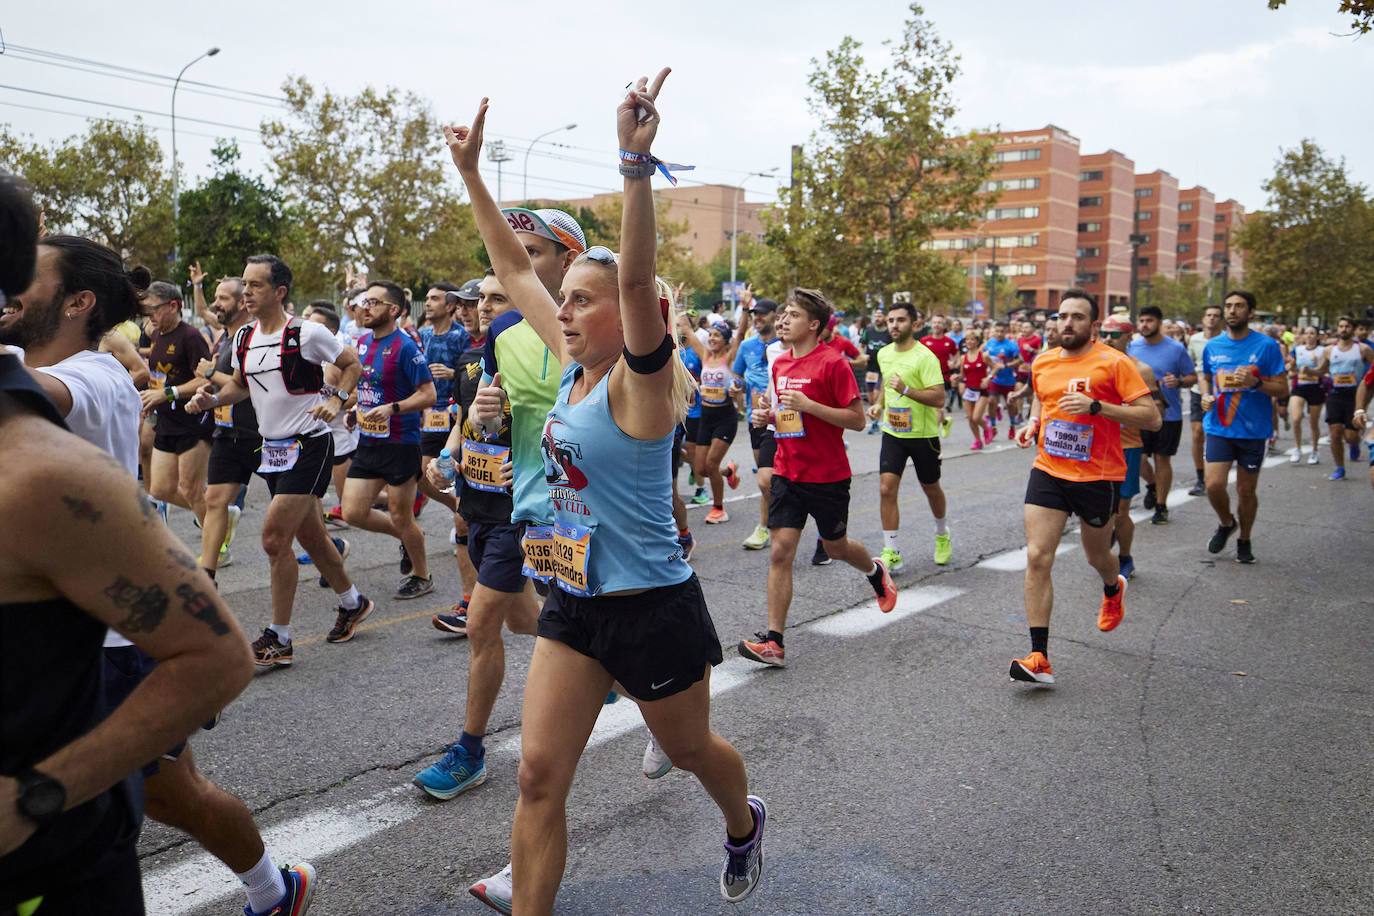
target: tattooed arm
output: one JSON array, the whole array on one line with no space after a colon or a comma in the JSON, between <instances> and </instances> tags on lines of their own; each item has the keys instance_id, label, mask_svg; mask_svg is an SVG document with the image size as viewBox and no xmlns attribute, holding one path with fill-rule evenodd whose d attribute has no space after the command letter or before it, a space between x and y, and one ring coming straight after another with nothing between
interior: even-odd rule
<instances>
[{"instance_id":1,"label":"tattooed arm","mask_svg":"<svg viewBox=\"0 0 1374 916\"><path fill-rule=\"evenodd\" d=\"M127 637L161 663L101 725L34 765L66 786L68 808L83 803L186 737L235 697L252 677L251 653L240 626L192 557L149 508L136 483L108 455L48 423L29 416L7 415L0 409L0 512L11 518L42 518L43 524L0 526L0 594L5 602L29 602L64 597ZM15 813L15 780L0 775L0 854L23 840L33 827Z\"/></svg>"}]
</instances>

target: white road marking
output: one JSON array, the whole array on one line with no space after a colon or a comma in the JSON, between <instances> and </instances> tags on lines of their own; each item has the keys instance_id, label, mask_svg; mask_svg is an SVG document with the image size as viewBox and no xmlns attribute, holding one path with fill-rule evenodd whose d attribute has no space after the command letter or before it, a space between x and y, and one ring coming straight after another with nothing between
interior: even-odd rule
<instances>
[{"instance_id":1,"label":"white road marking","mask_svg":"<svg viewBox=\"0 0 1374 916\"><path fill-rule=\"evenodd\" d=\"M842 637L852 637L872 632L950 600L964 593L960 588L932 587L912 588L899 591L896 605L890 613L884 614L878 609L876 600L821 619L809 625L809 628L826 635Z\"/></svg>"},{"instance_id":2,"label":"white road marking","mask_svg":"<svg viewBox=\"0 0 1374 916\"><path fill-rule=\"evenodd\" d=\"M987 558L979 562L975 567L986 569L1009 572L1024 571L1028 565L1028 547L1023 547L1003 552ZM1056 551L1056 555L1062 554L1077 547L1076 543L1070 542L1061 542Z\"/></svg>"}]
</instances>

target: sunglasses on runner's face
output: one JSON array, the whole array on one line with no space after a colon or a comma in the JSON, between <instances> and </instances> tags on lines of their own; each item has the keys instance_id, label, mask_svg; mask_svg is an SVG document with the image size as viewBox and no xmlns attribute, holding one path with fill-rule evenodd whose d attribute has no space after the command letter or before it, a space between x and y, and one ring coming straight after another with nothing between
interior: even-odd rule
<instances>
[{"instance_id":1,"label":"sunglasses on runner's face","mask_svg":"<svg viewBox=\"0 0 1374 916\"><path fill-rule=\"evenodd\" d=\"M1124 333L1124 331L1118 330L1102 330L1099 336L1103 339L1119 339Z\"/></svg>"},{"instance_id":2,"label":"sunglasses on runner's face","mask_svg":"<svg viewBox=\"0 0 1374 916\"><path fill-rule=\"evenodd\" d=\"M586 250L585 255L588 259L595 261L602 264L618 264L618 256L608 248L601 246L594 246Z\"/></svg>"}]
</instances>

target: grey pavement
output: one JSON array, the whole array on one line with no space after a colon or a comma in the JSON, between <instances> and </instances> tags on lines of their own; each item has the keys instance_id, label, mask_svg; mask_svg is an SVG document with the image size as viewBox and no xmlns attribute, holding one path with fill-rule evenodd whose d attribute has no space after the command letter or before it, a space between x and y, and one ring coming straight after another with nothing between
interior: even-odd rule
<instances>
[{"instance_id":1,"label":"grey pavement","mask_svg":"<svg viewBox=\"0 0 1374 916\"><path fill-rule=\"evenodd\" d=\"M1124 624L1111 634L1095 629L1100 590L1070 531L1054 572L1057 600L1049 647L1058 683L1044 689L1008 681L1008 661L1028 650L1021 596L1021 506L1030 454L1011 448L969 453L967 428L957 419L944 464L955 556L948 568L934 567L932 521L912 473L902 492L904 566L898 610L882 616L860 574L846 566L811 567L808 537L797 560L786 669L763 669L736 656L734 644L765 625L766 553L739 549L759 511L752 480L731 495L729 523L706 527L694 508L695 560L727 657L713 675L713 726L742 751L753 791L769 803L766 879L738 912L765 914L1374 912L1370 689L1361 679L1374 661L1367 553L1374 527L1365 456L1343 482L1329 482L1330 454L1318 468L1280 463L1262 472L1255 566L1204 550L1217 521L1205 499L1172 499L1171 525L1139 524ZM510 820L515 805L521 692L533 639L507 636L507 681L490 722L487 784L441 804L408 784L459 732L465 691L466 643L433 630L428 617L458 599L444 513L432 505L422 515L439 590L417 601L394 601L397 549L386 537L351 531L350 571L380 607L350 644L325 645L333 597L305 566L293 625L296 665L257 677L214 730L192 737L201 770L249 804L278 860L311 859L322 878L312 914L472 914L488 912L465 888L508 862ZM646 734L635 707L626 700L605 709L569 799L569 863L556 911L568 914L687 914L731 912L717 891L723 829L718 812L693 778L677 770L654 782L639 772ZM181 834L149 822L140 845L150 913L239 913L244 901L234 876ZM221 590L251 635L267 624L266 561L256 540L267 493L255 484ZM875 436L849 434L854 471L851 530L876 554L880 548ZM192 543L187 513L173 514L173 529ZM747 440L731 451L747 471Z\"/></svg>"}]
</instances>

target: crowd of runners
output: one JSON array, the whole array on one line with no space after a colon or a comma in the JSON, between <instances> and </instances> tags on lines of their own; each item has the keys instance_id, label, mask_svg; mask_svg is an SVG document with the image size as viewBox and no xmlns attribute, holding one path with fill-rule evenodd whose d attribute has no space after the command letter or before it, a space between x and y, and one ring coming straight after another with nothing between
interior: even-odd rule
<instances>
[{"instance_id":1,"label":"crowd of runners","mask_svg":"<svg viewBox=\"0 0 1374 916\"><path fill-rule=\"evenodd\" d=\"M135 845L141 813L188 833L243 881L246 914L304 914L318 880L311 864L278 865L244 804L197 772L187 734L208 727L257 671L293 666L292 614L303 568L338 597L328 643L348 643L384 596L363 596L349 574L347 528L394 538L399 559L394 601L446 594L433 627L466 639L470 654L463 716L443 757L412 776L417 790L448 800L486 781L486 728L505 676L504 630L538 636L524 687L520 758L509 867L472 885L472 894L502 912L550 913L566 864L566 803L576 766L602 706L625 695L639 705L647 730L643 775L658 779L675 766L693 774L720 809L725 835L719 892L732 903L751 894L763 876L767 806L750 788L744 759L710 724L710 674L725 655L693 568L687 503L710 504L704 524L729 524L725 495L752 472L762 499L741 548L767 551L767 621L736 650L756 663L783 668L795 556L809 519L817 531L812 563L853 566L855 592L889 613L899 600L892 574L905 568L898 493L909 463L931 513L931 562L944 567L955 555L941 475L943 447L966 426L973 451L991 448L1003 421L1012 445L1035 452L1025 494L1027 655L1010 662L1012 680L1053 683L1048 644L1054 556L1074 516L1086 559L1103 581L1098 628L1118 627L1134 570L1132 500L1141 493L1152 524L1166 525L1186 413L1195 478L1188 493L1208 496L1219 523L1205 549L1253 564L1258 475L1283 426L1295 437L1289 460L1319 465L1320 409L1325 406L1334 481L1359 454L1374 377L1367 325L1342 318L1332 330L1251 327L1255 297L1234 289L1192 329L1147 306L1132 321L1071 288L1051 315L966 323L897 302L850 326L820 290L799 288L703 316L682 313L674 290L655 274L654 141L663 73L632 88L616 112L625 192L621 252L589 246L576 219L557 209L499 208L478 174L486 100L469 126L443 129L493 267L477 279L431 283L414 315L409 290L351 275L341 301L295 302L290 267L272 253L248 257L241 274L213 283L195 265L191 297L84 238L44 235L22 182L3 177L0 350L0 498L10 517L44 517L48 526L0 533L0 636L34 648L4 667L0 775L0 913L142 912ZM259 634L250 642L217 591L254 476L271 495L260 525L270 572L270 609L236 608ZM436 579L418 515L429 501L452 513L455 576ZM854 494L845 431L879 435L877 492ZM854 498L878 501L883 545L872 551L847 526ZM169 507L192 513L202 538L194 557L165 526ZM75 542L89 544L79 575L52 562Z\"/></svg>"}]
</instances>

